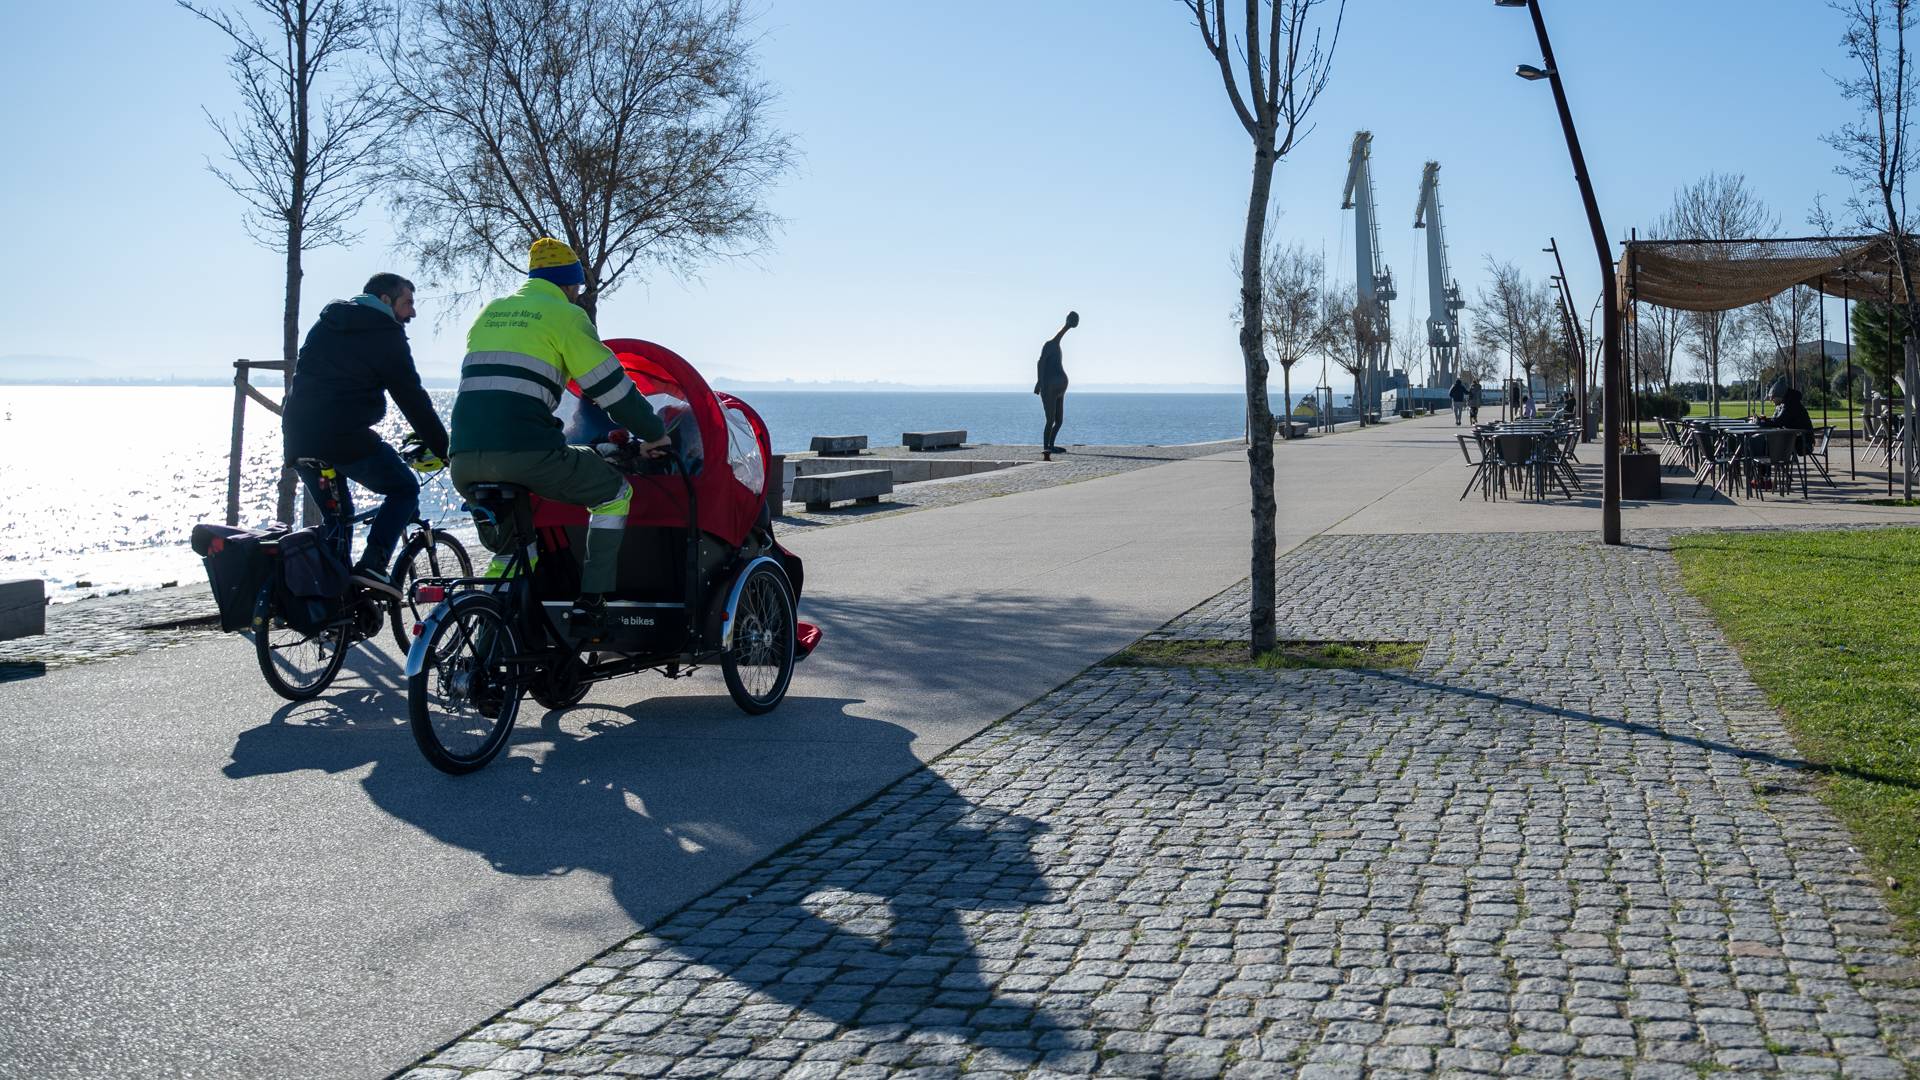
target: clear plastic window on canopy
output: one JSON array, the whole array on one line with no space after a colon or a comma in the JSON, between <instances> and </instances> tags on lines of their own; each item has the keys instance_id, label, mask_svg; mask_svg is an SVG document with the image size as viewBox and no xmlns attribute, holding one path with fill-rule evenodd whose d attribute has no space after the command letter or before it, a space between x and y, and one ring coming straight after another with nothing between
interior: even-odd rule
<instances>
[{"instance_id":1,"label":"clear plastic window on canopy","mask_svg":"<svg viewBox=\"0 0 1920 1080\"><path fill-rule=\"evenodd\" d=\"M728 462L737 480L755 495L763 494L765 490L766 471L760 443L751 422L743 411L728 407L722 410L727 422L728 440Z\"/></svg>"}]
</instances>

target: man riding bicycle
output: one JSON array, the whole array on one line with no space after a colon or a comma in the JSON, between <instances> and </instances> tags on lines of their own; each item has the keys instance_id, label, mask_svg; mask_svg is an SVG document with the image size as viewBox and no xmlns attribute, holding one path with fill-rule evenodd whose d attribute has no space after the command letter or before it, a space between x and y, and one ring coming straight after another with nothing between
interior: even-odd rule
<instances>
[{"instance_id":1,"label":"man riding bicycle","mask_svg":"<svg viewBox=\"0 0 1920 1080\"><path fill-rule=\"evenodd\" d=\"M325 461L337 476L356 482L385 498L369 525L364 552L350 570L353 581L395 598L400 596L387 571L398 537L417 512L419 484L398 453L372 430L385 414L385 397L390 395L424 446L423 460L430 465L449 456L448 435L419 379L403 325L415 316L414 284L395 273L376 273L360 295L326 304L298 353L283 410L284 451L309 491L322 500L322 470L306 461ZM348 485L337 483L322 510L332 528L350 530L354 515ZM350 555L351 532L340 538Z\"/></svg>"},{"instance_id":2,"label":"man riding bicycle","mask_svg":"<svg viewBox=\"0 0 1920 1080\"><path fill-rule=\"evenodd\" d=\"M452 420L451 470L454 484L465 496L476 483L503 482L521 485L544 498L588 507L590 515L579 597L568 616L571 624L592 630L605 628L605 595L614 590L618 555L632 493L624 475L590 448L568 446L555 411L570 380L650 450L667 445L663 425L577 302L585 284L584 268L570 247L554 238L540 238L530 247L528 280L517 292L489 303L470 328ZM498 554L505 543L499 528L482 527L480 539Z\"/></svg>"}]
</instances>

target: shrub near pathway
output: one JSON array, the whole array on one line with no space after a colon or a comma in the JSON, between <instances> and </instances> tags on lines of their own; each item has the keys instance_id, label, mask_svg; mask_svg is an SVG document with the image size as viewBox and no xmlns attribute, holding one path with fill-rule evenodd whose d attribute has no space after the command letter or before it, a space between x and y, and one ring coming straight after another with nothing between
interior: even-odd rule
<instances>
[{"instance_id":1,"label":"shrub near pathway","mask_svg":"<svg viewBox=\"0 0 1920 1080\"><path fill-rule=\"evenodd\" d=\"M1283 638L1426 642L1411 670L1098 666L425 1060L409 1080L547 1075L876 1077L890 1075L1403 1076L1440 1072L1541 1076L1906 1075L1916 1047L1909 953L1844 830L1819 803L1779 721L1701 606L1684 593L1663 536L1609 550L1582 534L1319 537L1280 559L1280 581L1311 583L1282 599ZM1244 583L1151 636L1173 642L1232 639L1244 624ZM1523 594L1457 588L1455 582L1506 580L1514 567L1536 567Z\"/></svg>"}]
</instances>

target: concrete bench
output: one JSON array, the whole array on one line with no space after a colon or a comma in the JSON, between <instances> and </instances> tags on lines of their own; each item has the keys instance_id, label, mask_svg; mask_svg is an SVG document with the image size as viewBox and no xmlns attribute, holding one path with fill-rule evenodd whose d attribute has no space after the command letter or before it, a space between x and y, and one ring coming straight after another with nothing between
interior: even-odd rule
<instances>
[{"instance_id":1,"label":"concrete bench","mask_svg":"<svg viewBox=\"0 0 1920 1080\"><path fill-rule=\"evenodd\" d=\"M45 634L46 600L44 582L38 579L0 580L0 640Z\"/></svg>"},{"instance_id":2,"label":"concrete bench","mask_svg":"<svg viewBox=\"0 0 1920 1080\"><path fill-rule=\"evenodd\" d=\"M1310 429L1309 422L1302 420L1291 420L1284 418L1276 418L1275 423L1275 433L1284 438L1303 438L1308 436Z\"/></svg>"},{"instance_id":3,"label":"concrete bench","mask_svg":"<svg viewBox=\"0 0 1920 1080\"><path fill-rule=\"evenodd\" d=\"M902 445L910 450L932 450L950 448L958 448L963 445L967 432L962 430L909 432L902 433Z\"/></svg>"},{"instance_id":4,"label":"concrete bench","mask_svg":"<svg viewBox=\"0 0 1920 1080\"><path fill-rule=\"evenodd\" d=\"M811 438L810 450L823 456L848 456L855 455L867 448L868 442L866 435L834 435L826 436L816 435Z\"/></svg>"},{"instance_id":5,"label":"concrete bench","mask_svg":"<svg viewBox=\"0 0 1920 1080\"><path fill-rule=\"evenodd\" d=\"M852 500L857 503L876 504L881 496L893 491L893 475L891 469L870 469L797 476L793 481L792 500L803 503L809 512L828 511L832 502Z\"/></svg>"}]
</instances>

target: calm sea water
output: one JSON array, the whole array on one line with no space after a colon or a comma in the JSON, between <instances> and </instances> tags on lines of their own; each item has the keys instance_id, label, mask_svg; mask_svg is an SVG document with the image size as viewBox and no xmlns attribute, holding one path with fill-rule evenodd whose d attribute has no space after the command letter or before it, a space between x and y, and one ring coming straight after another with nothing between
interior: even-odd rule
<instances>
[{"instance_id":1,"label":"calm sea water","mask_svg":"<svg viewBox=\"0 0 1920 1080\"><path fill-rule=\"evenodd\" d=\"M227 387L84 387L0 386L0 577L44 577L56 600L202 578L201 567L185 543L194 522L223 520L233 393ZM970 442L1037 446L1043 429L1039 399L1028 393L843 392L740 392L768 423L778 453L804 450L815 434L866 434L873 446L896 446L903 431L965 428ZM1067 396L1062 444L1168 445L1238 437L1243 433L1242 396L1235 394L1074 394ZM241 521L252 525L272 516L279 438L276 418L250 404L243 456ZM456 520L458 501L443 478L428 487L424 503L435 520ZM386 434L395 443L404 432L404 422L390 409ZM452 390L433 392L443 415L450 409Z\"/></svg>"}]
</instances>

